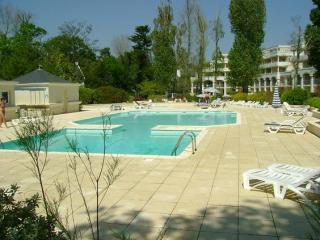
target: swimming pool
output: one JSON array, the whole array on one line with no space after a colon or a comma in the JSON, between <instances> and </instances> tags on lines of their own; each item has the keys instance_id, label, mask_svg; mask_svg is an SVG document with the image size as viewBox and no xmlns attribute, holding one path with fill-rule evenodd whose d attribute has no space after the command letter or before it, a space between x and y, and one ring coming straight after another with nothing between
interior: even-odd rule
<instances>
[{"instance_id":1,"label":"swimming pool","mask_svg":"<svg viewBox=\"0 0 320 240\"><path fill-rule=\"evenodd\" d=\"M171 155L172 151L181 135L184 131L160 131L152 129L158 125L183 126L204 126L228 124L232 124L236 123L237 114L233 112L148 112L135 111L131 112L125 112L109 115L112 125L120 125L107 132L107 153L118 154L143 155L155 155L166 156ZM84 129L64 129L56 136L49 148L50 152L66 152L70 151L66 138L76 140L79 148L86 149L91 153L103 153L103 138L101 129L85 129L85 125L102 125L103 121L101 116L74 122L83 126ZM191 142L190 138L185 137L177 151L178 156ZM14 140L1 145L3 149L18 149ZM194 131L197 136L201 131Z\"/></svg>"}]
</instances>

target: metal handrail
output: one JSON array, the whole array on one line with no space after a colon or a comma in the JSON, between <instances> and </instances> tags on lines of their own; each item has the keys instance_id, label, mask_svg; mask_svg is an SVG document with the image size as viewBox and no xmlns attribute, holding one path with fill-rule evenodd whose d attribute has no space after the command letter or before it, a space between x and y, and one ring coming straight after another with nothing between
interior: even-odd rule
<instances>
[{"instance_id":1,"label":"metal handrail","mask_svg":"<svg viewBox=\"0 0 320 240\"><path fill-rule=\"evenodd\" d=\"M191 138L192 144L192 154L194 154L197 149L196 138L196 134L193 132L188 130L184 132L179 138L171 154L171 156L176 156L177 150L180 146L182 141L185 136L189 136Z\"/></svg>"}]
</instances>

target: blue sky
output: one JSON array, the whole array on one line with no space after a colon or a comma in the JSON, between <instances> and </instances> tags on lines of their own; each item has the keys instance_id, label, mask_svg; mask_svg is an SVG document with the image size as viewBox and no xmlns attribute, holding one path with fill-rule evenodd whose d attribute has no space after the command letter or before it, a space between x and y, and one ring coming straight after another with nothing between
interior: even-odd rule
<instances>
[{"instance_id":1,"label":"blue sky","mask_svg":"<svg viewBox=\"0 0 320 240\"><path fill-rule=\"evenodd\" d=\"M133 33L135 26L148 24L153 27L153 20L157 14L157 7L162 0L59 0L0 0L0 3L8 3L21 9L31 11L34 16L34 20L36 24L45 28L48 32L48 36L54 36L58 32L57 27L66 21L85 21L93 26L93 31L90 38L98 40L98 46L103 47L110 46L113 38L118 35L124 34L129 35ZM292 30L291 16L301 16L301 22L303 26L309 23L309 14L314 5L311 0L265 0L267 11L266 33L265 40L263 47L270 47L279 44L288 44ZM230 26L228 16L228 12L229 0L198 0L207 20L213 20L220 12L223 21L226 34L221 44L224 52L228 52L232 45L233 37L230 31ZM181 18L181 11L184 4L184 0L172 0L176 22ZM213 46L209 45L207 55L211 55Z\"/></svg>"}]
</instances>

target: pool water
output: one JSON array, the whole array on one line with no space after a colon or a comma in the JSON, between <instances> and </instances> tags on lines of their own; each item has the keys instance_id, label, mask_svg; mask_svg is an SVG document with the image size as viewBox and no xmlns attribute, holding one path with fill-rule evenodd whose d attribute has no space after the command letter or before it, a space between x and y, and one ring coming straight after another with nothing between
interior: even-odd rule
<instances>
[{"instance_id":1,"label":"pool water","mask_svg":"<svg viewBox=\"0 0 320 240\"><path fill-rule=\"evenodd\" d=\"M179 138L184 131L163 131L151 130L158 125L172 125L195 126L206 126L213 125L232 124L236 123L236 113L232 112L142 112L128 112L109 115L112 125L121 125L108 131L107 135L106 148L106 153L119 154L148 155L156 155L167 156L171 154ZM49 148L50 152L69 152L70 150L67 140L76 140L79 148L86 149L91 153L103 153L104 149L103 144L103 131L100 129L65 129L57 134ZM103 121L102 116L88 119L76 121L77 124L84 125L102 125ZM177 151L177 156L191 143L191 138L185 137ZM3 149L19 149L13 140L2 145ZM194 131L197 136L200 131Z\"/></svg>"}]
</instances>

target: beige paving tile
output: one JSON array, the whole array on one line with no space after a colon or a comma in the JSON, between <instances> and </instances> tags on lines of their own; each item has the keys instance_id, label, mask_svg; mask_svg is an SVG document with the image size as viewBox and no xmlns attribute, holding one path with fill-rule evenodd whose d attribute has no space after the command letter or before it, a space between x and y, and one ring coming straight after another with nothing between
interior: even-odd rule
<instances>
[{"instance_id":1,"label":"beige paving tile","mask_svg":"<svg viewBox=\"0 0 320 240\"><path fill-rule=\"evenodd\" d=\"M189 230L194 231L199 231L201 225L203 220L203 217L190 216L182 215L171 215L168 220L165 227L169 229Z\"/></svg>"},{"instance_id":2,"label":"beige paving tile","mask_svg":"<svg viewBox=\"0 0 320 240\"><path fill-rule=\"evenodd\" d=\"M130 225L125 231L126 236L129 237L131 238L129 239L157 239L157 238L161 232L161 228L147 226L139 225Z\"/></svg>"},{"instance_id":3,"label":"beige paving tile","mask_svg":"<svg viewBox=\"0 0 320 240\"><path fill-rule=\"evenodd\" d=\"M201 227L201 231L211 232L220 233L231 233L235 234L238 233L238 219L236 218L219 218L212 215L206 215L204 218L204 219L203 223Z\"/></svg>"},{"instance_id":4,"label":"beige paving tile","mask_svg":"<svg viewBox=\"0 0 320 240\"><path fill-rule=\"evenodd\" d=\"M207 207L206 216L209 216L213 218L211 219L218 218L228 218L237 219L239 215L239 209L238 207L228 206L209 205L208 205Z\"/></svg>"},{"instance_id":5,"label":"beige paving tile","mask_svg":"<svg viewBox=\"0 0 320 240\"><path fill-rule=\"evenodd\" d=\"M150 201L165 202L177 202L179 200L180 194L179 194L172 192L159 192L159 191L155 193L150 200Z\"/></svg>"},{"instance_id":6,"label":"beige paving tile","mask_svg":"<svg viewBox=\"0 0 320 240\"><path fill-rule=\"evenodd\" d=\"M163 240L179 240L183 239L184 240L197 240L198 238L198 231L187 231L175 229L167 229L162 239Z\"/></svg>"},{"instance_id":7,"label":"beige paving tile","mask_svg":"<svg viewBox=\"0 0 320 240\"><path fill-rule=\"evenodd\" d=\"M209 203L213 205L225 205L234 206L238 206L238 196L234 194L229 194L219 195L213 194L210 198Z\"/></svg>"},{"instance_id":8,"label":"beige paving tile","mask_svg":"<svg viewBox=\"0 0 320 240\"><path fill-rule=\"evenodd\" d=\"M287 218L289 219L280 219L282 220L275 219L275 225L279 236L283 237L302 238L307 238L307 235L313 233L312 229L308 223L307 221L303 220L304 221L293 219Z\"/></svg>"},{"instance_id":9,"label":"beige paving tile","mask_svg":"<svg viewBox=\"0 0 320 240\"><path fill-rule=\"evenodd\" d=\"M160 201L161 202L155 201L149 201L146 205L145 207L144 205L143 211L154 213L171 214L172 211L176 205L176 203Z\"/></svg>"},{"instance_id":10,"label":"beige paving tile","mask_svg":"<svg viewBox=\"0 0 320 240\"><path fill-rule=\"evenodd\" d=\"M160 228L164 226L169 217L169 215L167 214L154 213L141 211L134 219L131 223L130 225L141 226L150 226Z\"/></svg>"},{"instance_id":11,"label":"beige paving tile","mask_svg":"<svg viewBox=\"0 0 320 240\"><path fill-rule=\"evenodd\" d=\"M278 240L278 237L269 236L253 235L241 235L243 234L239 235L239 240Z\"/></svg>"},{"instance_id":12,"label":"beige paving tile","mask_svg":"<svg viewBox=\"0 0 320 240\"><path fill-rule=\"evenodd\" d=\"M214 240L212 239L219 240L237 240L237 234L227 233L223 233L205 232L200 232L198 240Z\"/></svg>"},{"instance_id":13,"label":"beige paving tile","mask_svg":"<svg viewBox=\"0 0 320 240\"><path fill-rule=\"evenodd\" d=\"M197 216L201 217L204 216L206 208L206 203L200 202L178 202L172 213L172 214L177 215L184 215L188 216L189 215L193 216Z\"/></svg>"},{"instance_id":14,"label":"beige paving tile","mask_svg":"<svg viewBox=\"0 0 320 240\"><path fill-rule=\"evenodd\" d=\"M263 235L274 236L276 236L276 232L273 221L271 220L266 220L248 219L244 219L240 218L239 221L239 232L243 234Z\"/></svg>"}]
</instances>

